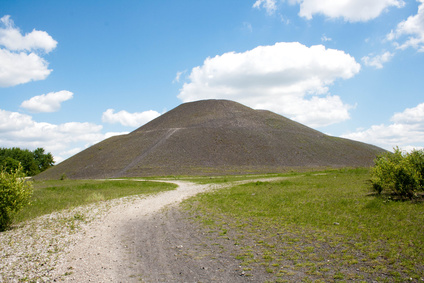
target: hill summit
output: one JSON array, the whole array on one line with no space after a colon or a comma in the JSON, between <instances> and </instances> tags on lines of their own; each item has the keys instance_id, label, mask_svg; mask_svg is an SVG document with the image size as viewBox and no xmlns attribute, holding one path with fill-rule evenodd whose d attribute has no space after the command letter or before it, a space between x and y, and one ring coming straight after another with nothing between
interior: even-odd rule
<instances>
[{"instance_id":1,"label":"hill summit","mask_svg":"<svg viewBox=\"0 0 424 283\"><path fill-rule=\"evenodd\" d=\"M385 150L371 145L346 139L329 136L269 111L255 110L235 102L226 100L203 100L183 104L164 114L127 135L115 136L96 144L42 173L38 177L44 179L56 179L65 174L69 178L81 179L100 178L176 175L244 174L249 173L267 173L284 171L290 168L308 167L312 168L331 167L349 167L371 166L376 155Z\"/></svg>"}]
</instances>

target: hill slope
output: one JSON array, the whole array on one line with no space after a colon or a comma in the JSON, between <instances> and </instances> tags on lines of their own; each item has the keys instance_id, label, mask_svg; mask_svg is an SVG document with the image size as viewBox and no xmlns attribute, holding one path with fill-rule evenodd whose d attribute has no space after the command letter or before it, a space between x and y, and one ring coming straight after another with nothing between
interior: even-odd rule
<instances>
[{"instance_id":1,"label":"hill slope","mask_svg":"<svg viewBox=\"0 0 424 283\"><path fill-rule=\"evenodd\" d=\"M58 179L63 173L69 178L100 178L192 174L220 174L266 172L277 172L292 167L318 167L371 166L376 155L382 152L382 148L350 140L329 136L274 113L262 110L254 110L235 102L224 100L206 100L182 104L129 134L109 138L89 148L37 176L43 179Z\"/></svg>"}]
</instances>

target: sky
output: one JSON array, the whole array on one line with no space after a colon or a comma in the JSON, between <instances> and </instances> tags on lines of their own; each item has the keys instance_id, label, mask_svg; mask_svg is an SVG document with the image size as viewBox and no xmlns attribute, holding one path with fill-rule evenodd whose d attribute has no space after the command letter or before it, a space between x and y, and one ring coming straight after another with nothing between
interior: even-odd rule
<instances>
[{"instance_id":1,"label":"sky","mask_svg":"<svg viewBox=\"0 0 424 283\"><path fill-rule=\"evenodd\" d=\"M0 147L18 147L33 150L39 146L53 154L56 164L96 143L115 135L128 133L183 103L206 99L229 99L253 108L269 110L330 135L366 142L391 151L395 146L407 151L424 148L424 0L206 0L118 1L96 0L0 0Z\"/></svg>"}]
</instances>

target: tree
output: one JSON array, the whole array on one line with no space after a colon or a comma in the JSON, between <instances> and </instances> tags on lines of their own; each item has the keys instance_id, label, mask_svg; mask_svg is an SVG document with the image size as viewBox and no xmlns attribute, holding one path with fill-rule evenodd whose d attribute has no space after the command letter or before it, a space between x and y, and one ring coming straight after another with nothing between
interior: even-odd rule
<instances>
[{"instance_id":1,"label":"tree","mask_svg":"<svg viewBox=\"0 0 424 283\"><path fill-rule=\"evenodd\" d=\"M32 152L30 150L17 148L0 148L0 167L3 167L5 170L12 171L16 169L19 162L22 166L22 169L25 174L29 176L33 176L45 170L54 165L53 156L49 153L45 153L44 148L38 148Z\"/></svg>"},{"instance_id":2,"label":"tree","mask_svg":"<svg viewBox=\"0 0 424 283\"><path fill-rule=\"evenodd\" d=\"M45 150L42 148L37 148L33 153L34 158L37 164L38 168L40 172L44 171L49 168L53 166L54 164L53 156L49 153L45 154Z\"/></svg>"},{"instance_id":3,"label":"tree","mask_svg":"<svg viewBox=\"0 0 424 283\"><path fill-rule=\"evenodd\" d=\"M375 164L371 172L371 182L374 190L380 194L384 192L393 195L403 198L412 198L417 195L417 193L424 190L424 150L414 150L410 153L403 152L398 148L396 147L393 153L388 152L379 156L374 160Z\"/></svg>"},{"instance_id":4,"label":"tree","mask_svg":"<svg viewBox=\"0 0 424 283\"><path fill-rule=\"evenodd\" d=\"M11 224L13 220L15 214L25 206L29 204L32 193L32 183L24 179L25 175L22 171L22 167L19 163L18 169L8 172L1 168L0 175L0 231L6 230Z\"/></svg>"}]
</instances>

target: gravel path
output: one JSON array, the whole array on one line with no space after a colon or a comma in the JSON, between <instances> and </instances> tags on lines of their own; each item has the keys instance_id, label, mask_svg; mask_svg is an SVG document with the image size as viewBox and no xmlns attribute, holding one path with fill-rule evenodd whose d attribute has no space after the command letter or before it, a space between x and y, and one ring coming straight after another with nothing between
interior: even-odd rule
<instances>
[{"instance_id":1,"label":"gravel path","mask_svg":"<svg viewBox=\"0 0 424 283\"><path fill-rule=\"evenodd\" d=\"M129 282L131 278L124 279L127 275L131 276L131 268L121 261L126 255L128 246L122 242L127 231L124 227L141 219L148 217L168 205L180 203L183 199L214 187L210 185L197 185L192 183L179 181L171 181L179 186L176 190L159 193L151 196L133 196L62 211L43 216L19 225L12 230L0 233L0 282L20 282L24 281L43 282L59 281L92 282Z\"/></svg>"},{"instance_id":2,"label":"gravel path","mask_svg":"<svg viewBox=\"0 0 424 283\"><path fill-rule=\"evenodd\" d=\"M183 217L176 208L167 211L175 211L170 214L163 211L165 207L171 208L173 204L178 204L184 199L205 191L222 187L226 185L201 185L180 181L171 181L179 186L176 190L159 193L151 196L135 196L104 202L46 215L25 223L10 231L0 233L0 282L50 282L54 281L93 282L197 282L196 278L207 281L236 282L242 279L237 277L240 272L239 268L230 257L210 261L198 255L186 257L187 253L198 253L190 247L197 240L201 242L202 235L197 235L195 228L183 221ZM185 256L185 261L180 259Z\"/></svg>"},{"instance_id":3,"label":"gravel path","mask_svg":"<svg viewBox=\"0 0 424 283\"><path fill-rule=\"evenodd\" d=\"M131 264L125 261L127 254L130 250L129 245L125 240L128 233L128 227L132 227L145 218L148 217L168 205L179 203L184 199L206 190L211 185L196 185L191 183L178 181L172 182L179 186L176 190L164 192L147 198L132 202L131 205L112 207L106 216L102 220L92 224L90 228L86 231L84 236L70 253L66 255L54 272L56 279L61 279L66 281L87 282L128 282L133 280L139 282L134 276L134 271Z\"/></svg>"}]
</instances>

